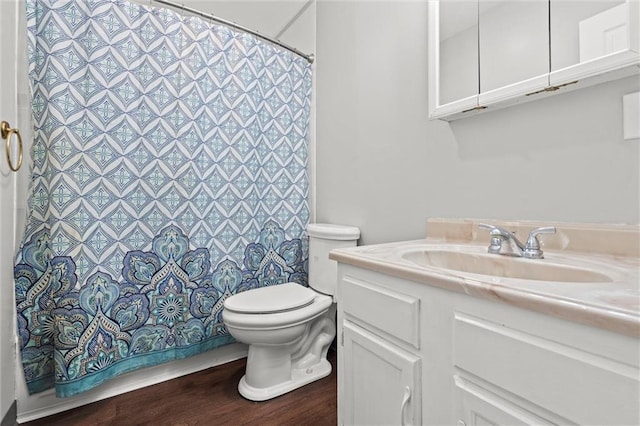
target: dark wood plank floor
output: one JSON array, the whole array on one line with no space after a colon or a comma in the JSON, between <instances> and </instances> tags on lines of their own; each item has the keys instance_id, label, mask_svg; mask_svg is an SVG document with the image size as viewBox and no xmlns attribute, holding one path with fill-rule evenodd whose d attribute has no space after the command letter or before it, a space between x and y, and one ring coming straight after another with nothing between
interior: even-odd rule
<instances>
[{"instance_id":1,"label":"dark wood plank floor","mask_svg":"<svg viewBox=\"0 0 640 426\"><path fill-rule=\"evenodd\" d=\"M331 349L328 357L334 368L330 376L271 400L263 402L252 402L240 397L236 387L244 372L246 359L239 360L152 386L100 401L55 415L22 424L26 426L152 425L192 426L197 425L335 425L337 421L336 380L336 353Z\"/></svg>"}]
</instances>

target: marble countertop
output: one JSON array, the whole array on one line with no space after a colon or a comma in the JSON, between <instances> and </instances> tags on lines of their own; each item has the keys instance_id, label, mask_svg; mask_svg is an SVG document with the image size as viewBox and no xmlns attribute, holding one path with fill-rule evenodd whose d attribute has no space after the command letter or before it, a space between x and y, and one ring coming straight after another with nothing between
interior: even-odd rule
<instances>
[{"instance_id":1,"label":"marble countertop","mask_svg":"<svg viewBox=\"0 0 640 426\"><path fill-rule=\"evenodd\" d=\"M549 262L606 273L610 280L606 282L549 282L465 273L417 264L403 256L406 252L428 249L450 249L486 255L487 245L485 234L476 239L475 231L471 237L443 231L443 222L438 222L426 239L364 246L333 250L329 257L340 262L372 270L393 276L518 307L631 336L640 337L640 258L635 251L634 238L629 239L631 249L613 254L598 254L591 250L581 251L579 245L570 250L553 248L553 242L545 251L545 259L529 260L517 259L528 262ZM631 231L636 232L635 226Z\"/></svg>"}]
</instances>

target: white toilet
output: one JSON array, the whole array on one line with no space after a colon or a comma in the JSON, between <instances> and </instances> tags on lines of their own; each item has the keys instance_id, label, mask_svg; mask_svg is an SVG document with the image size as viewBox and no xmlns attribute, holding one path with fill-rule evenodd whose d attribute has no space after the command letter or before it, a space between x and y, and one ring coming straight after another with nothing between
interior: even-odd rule
<instances>
[{"instance_id":1,"label":"white toilet","mask_svg":"<svg viewBox=\"0 0 640 426\"><path fill-rule=\"evenodd\" d=\"M230 297L224 301L223 320L230 334L237 340L249 345L246 371L238 386L239 393L249 400L260 401L271 399L329 375L331 371L331 364L326 360L327 351L335 336L336 331L335 316L335 297L337 281L337 263L327 257L330 250L338 248L355 246L361 232L356 227L324 224L308 224L307 231L309 238L309 288L295 283L289 283L249 290Z\"/></svg>"}]
</instances>

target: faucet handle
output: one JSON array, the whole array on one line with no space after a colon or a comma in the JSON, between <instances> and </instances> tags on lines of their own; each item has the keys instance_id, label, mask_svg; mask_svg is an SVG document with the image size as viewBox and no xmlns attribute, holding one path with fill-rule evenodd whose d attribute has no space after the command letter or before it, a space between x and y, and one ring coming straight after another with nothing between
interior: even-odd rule
<instances>
[{"instance_id":1,"label":"faucet handle","mask_svg":"<svg viewBox=\"0 0 640 426\"><path fill-rule=\"evenodd\" d=\"M553 225L548 227L542 227L534 229L531 231L527 240L523 254L524 257L531 258L543 258L543 252L540 248L540 242L537 235L546 234L556 234L556 229Z\"/></svg>"},{"instance_id":2,"label":"faucet handle","mask_svg":"<svg viewBox=\"0 0 640 426\"><path fill-rule=\"evenodd\" d=\"M494 254L499 254L501 250L502 246L502 242L504 238L503 231L498 227L490 224L478 223L479 228L489 230L489 234L491 238L489 247L488 248L488 252Z\"/></svg>"},{"instance_id":3,"label":"faucet handle","mask_svg":"<svg viewBox=\"0 0 640 426\"><path fill-rule=\"evenodd\" d=\"M497 227L493 225L482 223L480 223L478 224L479 228L488 230L492 231L491 230L497 229Z\"/></svg>"}]
</instances>

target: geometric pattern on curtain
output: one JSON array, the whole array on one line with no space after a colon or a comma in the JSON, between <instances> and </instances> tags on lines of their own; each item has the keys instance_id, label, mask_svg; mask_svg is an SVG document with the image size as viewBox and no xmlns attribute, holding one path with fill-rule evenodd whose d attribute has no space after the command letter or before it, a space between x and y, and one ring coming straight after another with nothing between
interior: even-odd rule
<instances>
[{"instance_id":1,"label":"geometric pattern on curtain","mask_svg":"<svg viewBox=\"0 0 640 426\"><path fill-rule=\"evenodd\" d=\"M193 355L232 342L220 316L225 297L247 289L293 281L307 285L308 248L305 231L309 218L308 197L307 148L311 87L311 66L304 58L245 33L165 9L107 0L27 0L27 17L34 130L27 225L15 266L15 287L21 356L29 392L35 393L55 386L57 396L71 396L94 387L108 379L127 371Z\"/></svg>"}]
</instances>

